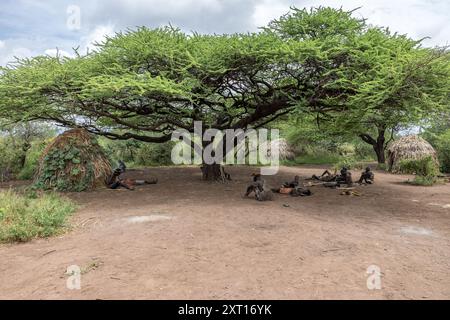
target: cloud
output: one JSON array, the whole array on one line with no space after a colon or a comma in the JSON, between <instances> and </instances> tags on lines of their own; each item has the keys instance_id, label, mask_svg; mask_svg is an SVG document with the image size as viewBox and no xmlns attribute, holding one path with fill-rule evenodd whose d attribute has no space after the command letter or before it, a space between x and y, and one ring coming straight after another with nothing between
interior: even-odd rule
<instances>
[{"instance_id":1,"label":"cloud","mask_svg":"<svg viewBox=\"0 0 450 320\"><path fill-rule=\"evenodd\" d=\"M52 57L58 57L56 56L63 57L73 57L74 55L63 50L55 49L46 49L44 53Z\"/></svg>"},{"instance_id":2,"label":"cloud","mask_svg":"<svg viewBox=\"0 0 450 320\"><path fill-rule=\"evenodd\" d=\"M288 11L290 6L302 7L321 6L343 7L345 10L360 7L354 14L367 19L368 23L384 26L417 39L429 37L423 44L430 46L450 44L450 25L447 20L450 15L450 0L374 0L368 1L358 0L335 1L331 0L148 0L2 0L0 3L0 65L3 65L15 56L24 56L42 54L56 54L56 48L65 54L72 54L72 48L80 47L80 53L95 49L93 43L102 41L105 35L113 35L115 31L119 31L140 26L157 27L171 23L186 32L196 31L202 33L217 33L252 32ZM66 9L71 5L79 6L81 14L80 29L74 30L68 27L67 21L70 17Z\"/></svg>"},{"instance_id":3,"label":"cloud","mask_svg":"<svg viewBox=\"0 0 450 320\"><path fill-rule=\"evenodd\" d=\"M96 27L92 32L87 35L83 37L81 37L80 53L86 52L87 51L91 51L95 50L96 46L97 43L101 43L105 40L107 36L113 36L115 33L115 28L113 25L109 24L110 25L101 25Z\"/></svg>"},{"instance_id":4,"label":"cloud","mask_svg":"<svg viewBox=\"0 0 450 320\"><path fill-rule=\"evenodd\" d=\"M36 53L26 47L22 46L21 46L17 43L5 41L0 40L0 66L5 66L9 63L13 62L18 58L25 58L33 56Z\"/></svg>"}]
</instances>

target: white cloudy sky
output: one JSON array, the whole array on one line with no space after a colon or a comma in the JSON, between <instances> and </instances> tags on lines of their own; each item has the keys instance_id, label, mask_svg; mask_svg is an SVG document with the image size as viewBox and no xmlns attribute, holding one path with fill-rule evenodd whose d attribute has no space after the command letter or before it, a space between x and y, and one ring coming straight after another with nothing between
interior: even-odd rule
<instances>
[{"instance_id":1,"label":"white cloudy sky","mask_svg":"<svg viewBox=\"0 0 450 320\"><path fill-rule=\"evenodd\" d=\"M225 33L255 31L259 27L288 11L290 6L307 7L323 5L351 9L362 7L356 14L365 17L371 24L389 26L392 30L407 34L414 38L432 37L423 43L428 46L450 44L450 0L444 0L242 0L88 0L0 0L0 65L4 65L15 56L22 57L44 54L55 54L57 47L61 54L71 54L75 46L84 52L93 42L101 40L105 34L112 34L116 31L142 26L156 27L170 23L186 31L197 31L203 33ZM81 13L81 22L79 30L72 30L66 26L70 15L67 11L70 5L79 6Z\"/></svg>"}]
</instances>

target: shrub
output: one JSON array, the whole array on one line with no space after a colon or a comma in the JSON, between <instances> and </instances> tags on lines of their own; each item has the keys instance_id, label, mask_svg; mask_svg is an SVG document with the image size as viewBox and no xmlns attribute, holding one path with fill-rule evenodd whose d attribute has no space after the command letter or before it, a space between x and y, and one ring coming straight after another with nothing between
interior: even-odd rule
<instances>
[{"instance_id":1,"label":"shrub","mask_svg":"<svg viewBox=\"0 0 450 320\"><path fill-rule=\"evenodd\" d=\"M438 182L438 178L434 176L422 176L416 175L413 181L408 181L408 183L415 185L427 186L431 186Z\"/></svg>"},{"instance_id":2,"label":"shrub","mask_svg":"<svg viewBox=\"0 0 450 320\"><path fill-rule=\"evenodd\" d=\"M359 162L353 157L343 157L334 165L334 169L339 170L344 167L345 167L350 170L355 169L359 169L357 170L364 168L364 164L360 162Z\"/></svg>"},{"instance_id":3,"label":"shrub","mask_svg":"<svg viewBox=\"0 0 450 320\"><path fill-rule=\"evenodd\" d=\"M340 155L346 157L352 157L356 155L356 150L354 145L350 143L343 143L338 146L337 150Z\"/></svg>"},{"instance_id":4,"label":"shrub","mask_svg":"<svg viewBox=\"0 0 450 320\"><path fill-rule=\"evenodd\" d=\"M439 169L431 156L427 156L423 158L418 160L402 160L399 165L401 172L405 173L414 174L416 175L413 181L407 181L410 183L416 185L430 186L438 182Z\"/></svg>"},{"instance_id":5,"label":"shrub","mask_svg":"<svg viewBox=\"0 0 450 320\"><path fill-rule=\"evenodd\" d=\"M12 140L8 138L0 137L0 182L9 180L13 178L21 168L20 167L21 158L23 157L23 151L15 146Z\"/></svg>"},{"instance_id":6,"label":"shrub","mask_svg":"<svg viewBox=\"0 0 450 320\"><path fill-rule=\"evenodd\" d=\"M450 129L437 137L436 145L437 153L438 151L438 156L441 166L441 170L444 172L450 172Z\"/></svg>"},{"instance_id":7,"label":"shrub","mask_svg":"<svg viewBox=\"0 0 450 320\"><path fill-rule=\"evenodd\" d=\"M33 178L36 172L39 165L39 161L40 157L46 146L51 140L43 140L41 141L37 141L33 143L31 148L27 153L26 160L24 166L17 176L18 179L25 180L29 180Z\"/></svg>"},{"instance_id":8,"label":"shrub","mask_svg":"<svg viewBox=\"0 0 450 320\"><path fill-rule=\"evenodd\" d=\"M48 237L59 233L66 224L67 217L75 210L75 206L70 200L53 193L46 193L38 195L36 193L24 194L20 194L11 190L0 192L0 242L12 242L17 241L24 242L36 237Z\"/></svg>"},{"instance_id":9,"label":"shrub","mask_svg":"<svg viewBox=\"0 0 450 320\"><path fill-rule=\"evenodd\" d=\"M439 169L436 165L431 156L427 156L417 160L401 160L399 164L400 169L401 173L414 174L425 177L436 177L439 173Z\"/></svg>"},{"instance_id":10,"label":"shrub","mask_svg":"<svg viewBox=\"0 0 450 320\"><path fill-rule=\"evenodd\" d=\"M137 151L135 157L134 164L144 166L157 166L172 165L171 154L174 143L172 141L167 143L159 144L155 144L143 143Z\"/></svg>"}]
</instances>

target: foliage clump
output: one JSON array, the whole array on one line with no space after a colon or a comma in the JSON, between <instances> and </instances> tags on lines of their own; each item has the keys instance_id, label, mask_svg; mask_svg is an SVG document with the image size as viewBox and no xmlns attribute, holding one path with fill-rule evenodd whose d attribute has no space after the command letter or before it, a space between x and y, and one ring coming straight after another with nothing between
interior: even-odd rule
<instances>
[{"instance_id":1,"label":"foliage clump","mask_svg":"<svg viewBox=\"0 0 450 320\"><path fill-rule=\"evenodd\" d=\"M36 189L63 191L72 191L79 192L93 189L104 184L106 179L112 172L111 166L108 159L94 137L82 129L73 129L66 132L59 136L45 149L41 158L39 167L35 178L34 185Z\"/></svg>"},{"instance_id":2,"label":"foliage clump","mask_svg":"<svg viewBox=\"0 0 450 320\"><path fill-rule=\"evenodd\" d=\"M414 180L409 182L412 184L419 185L432 185L438 182L439 168L432 156L427 156L420 159L412 159L404 160L400 161L399 168L402 173L414 174L415 176Z\"/></svg>"},{"instance_id":3,"label":"foliage clump","mask_svg":"<svg viewBox=\"0 0 450 320\"><path fill-rule=\"evenodd\" d=\"M66 224L67 219L75 209L74 203L68 199L52 193L46 193L39 195L35 193L22 194L9 190L0 192L0 242L24 242L37 237L48 237L59 233Z\"/></svg>"}]
</instances>

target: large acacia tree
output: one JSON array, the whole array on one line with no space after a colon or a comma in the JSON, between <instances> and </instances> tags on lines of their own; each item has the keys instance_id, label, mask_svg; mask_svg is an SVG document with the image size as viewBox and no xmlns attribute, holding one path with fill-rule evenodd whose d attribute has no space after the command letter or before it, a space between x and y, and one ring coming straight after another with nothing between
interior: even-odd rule
<instances>
[{"instance_id":1,"label":"large acacia tree","mask_svg":"<svg viewBox=\"0 0 450 320\"><path fill-rule=\"evenodd\" d=\"M258 128L281 116L299 108L317 114L319 119L336 118L351 111L366 110L361 102L364 98L372 79L360 75L366 62L377 56L378 41L372 41L364 20L354 18L350 12L328 8L301 10L293 8L291 13L273 22L266 28L256 33L224 35L189 35L171 27L154 29L142 28L119 33L98 45L96 51L84 56L69 58L43 56L18 61L0 72L0 116L15 121L48 120L67 127L82 127L93 133L115 139L134 139L147 142L160 143L170 140L173 131L182 128L192 132L196 121L203 121L203 128L228 129ZM214 164L206 178L216 179L220 171Z\"/></svg>"},{"instance_id":2,"label":"large acacia tree","mask_svg":"<svg viewBox=\"0 0 450 320\"><path fill-rule=\"evenodd\" d=\"M203 121L204 128L237 129L257 128L300 106L316 106L333 96L333 102L341 94L336 75L337 70L348 61L348 49L339 44L341 30L335 30L321 42L311 38L299 41L284 38L272 30L263 30L257 33L224 35L187 35L172 27L151 29L143 28L118 34L97 45L97 50L89 55L67 58L43 56L22 60L4 69L0 79L0 111L2 116L19 121L42 120L52 121L67 127L82 127L93 133L115 139L135 139L147 142L161 143L170 140L172 132L179 128L194 131L194 121ZM327 15L335 24L344 25L351 21L358 21L341 10L328 10ZM310 19L303 22L305 26L314 25L316 19L323 19L322 8L308 13Z\"/></svg>"}]
</instances>

